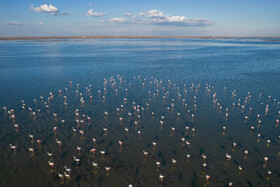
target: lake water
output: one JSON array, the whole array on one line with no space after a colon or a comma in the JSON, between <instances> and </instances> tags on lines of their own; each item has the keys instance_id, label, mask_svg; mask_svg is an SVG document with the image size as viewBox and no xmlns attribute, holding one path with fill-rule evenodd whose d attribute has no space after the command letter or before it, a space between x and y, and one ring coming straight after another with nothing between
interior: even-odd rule
<instances>
[{"instance_id":1,"label":"lake water","mask_svg":"<svg viewBox=\"0 0 280 187\"><path fill-rule=\"evenodd\" d=\"M246 186L280 186L280 129L279 125L280 113L280 42L260 39L158 39L122 39L50 40L0 41L0 186L130 186L210 186ZM73 156L81 160L78 165ZM66 171L64 167L71 168L71 172ZM105 167L110 167L110 171L106 171ZM99 151L106 151L104 156ZM89 150L96 149L95 154ZM155 162L160 162L159 168ZM54 163L53 168L48 163ZM161 181L160 175L165 176ZM28 135L35 135L33 139ZM53 153L49 157L47 152ZM93 162L99 166L94 167ZM206 176L211 176L207 181Z\"/></svg>"}]
</instances>

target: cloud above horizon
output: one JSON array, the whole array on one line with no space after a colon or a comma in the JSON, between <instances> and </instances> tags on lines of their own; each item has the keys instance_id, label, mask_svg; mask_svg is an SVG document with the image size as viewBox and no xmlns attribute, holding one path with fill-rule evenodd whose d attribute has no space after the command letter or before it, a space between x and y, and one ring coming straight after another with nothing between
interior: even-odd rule
<instances>
[{"instance_id":1,"label":"cloud above horizon","mask_svg":"<svg viewBox=\"0 0 280 187\"><path fill-rule=\"evenodd\" d=\"M57 12L58 10L59 9L54 6L50 4L51 5L43 4L45 5L41 5L38 7L34 7L32 3L31 8L32 10L36 12L40 12L49 13Z\"/></svg>"},{"instance_id":2,"label":"cloud above horizon","mask_svg":"<svg viewBox=\"0 0 280 187\"><path fill-rule=\"evenodd\" d=\"M139 12L139 16L145 16L151 18L163 18L167 16L162 12L158 10L154 9L155 10L151 10L143 12Z\"/></svg>"},{"instance_id":3,"label":"cloud above horizon","mask_svg":"<svg viewBox=\"0 0 280 187\"><path fill-rule=\"evenodd\" d=\"M97 12L92 9L90 9L87 13L88 16L97 17L105 16L106 14L107 13L101 12Z\"/></svg>"},{"instance_id":4,"label":"cloud above horizon","mask_svg":"<svg viewBox=\"0 0 280 187\"><path fill-rule=\"evenodd\" d=\"M112 18L107 21L110 23L144 23L162 25L186 26L206 26L212 24L213 24L210 20L202 18L188 18L184 16L173 16L165 13L156 9L142 12L139 12L137 16L144 17L144 19L138 19L140 18L135 19L136 16L132 16L132 14L130 13L125 13L123 14L127 17L134 17L130 19L118 17Z\"/></svg>"},{"instance_id":5,"label":"cloud above horizon","mask_svg":"<svg viewBox=\"0 0 280 187\"><path fill-rule=\"evenodd\" d=\"M134 20L130 20L125 18L119 17L115 17L108 20L109 23L117 23L121 24L126 23L135 23L135 21Z\"/></svg>"},{"instance_id":6,"label":"cloud above horizon","mask_svg":"<svg viewBox=\"0 0 280 187\"><path fill-rule=\"evenodd\" d=\"M69 12L59 11L57 7L56 7L51 4L50 5L44 4L37 7L34 7L34 6L32 3L30 7L31 9L32 10L38 13L42 12L43 13L50 13L52 15L71 15L72 13L73 12Z\"/></svg>"}]
</instances>

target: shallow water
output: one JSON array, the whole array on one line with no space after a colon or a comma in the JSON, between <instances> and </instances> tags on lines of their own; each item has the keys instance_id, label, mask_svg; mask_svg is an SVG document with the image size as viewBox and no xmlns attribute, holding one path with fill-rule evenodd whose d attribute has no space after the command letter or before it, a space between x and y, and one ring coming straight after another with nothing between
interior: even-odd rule
<instances>
[{"instance_id":1,"label":"shallow water","mask_svg":"<svg viewBox=\"0 0 280 187\"><path fill-rule=\"evenodd\" d=\"M280 117L279 95L280 91L280 42L230 39L222 40L178 39L89 39L77 40L0 41L0 186L127 186L131 183L135 186L226 186L231 182L236 186L247 186L280 185L280 133L277 121ZM65 172L64 165L72 169L70 179L57 177ZM78 165L74 160L73 156L81 159ZM16 145L16 151L12 150L9 144ZM92 167L92 162L97 162L98 168ZM101 150L107 151L104 157L100 154ZM54 162L55 167L49 166L48 161ZM91 148L96 148L96 153L89 152ZM105 172L105 167L111 167L110 172ZM229 161L226 156L226 152L232 157ZM60 147L55 139L63 142ZM164 175L163 182L159 178L160 174ZM34 153L30 152L27 148L34 148ZM50 152L54 155L50 158L46 152ZM143 151L148 151L148 156L143 155ZM30 139L29 134L34 135L34 140ZM263 157L269 157L266 164ZM153 146L152 142L157 142L157 147ZM160 168L155 164L160 161ZM211 177L206 181L206 174ZM174 166L172 159L177 161ZM13 120L11 109L15 116ZM102 128L107 128L107 134ZM204 169L203 163L208 164ZM40 144L36 140L43 140ZM79 131L85 132L83 136ZM123 142L121 147L119 141Z\"/></svg>"}]
</instances>

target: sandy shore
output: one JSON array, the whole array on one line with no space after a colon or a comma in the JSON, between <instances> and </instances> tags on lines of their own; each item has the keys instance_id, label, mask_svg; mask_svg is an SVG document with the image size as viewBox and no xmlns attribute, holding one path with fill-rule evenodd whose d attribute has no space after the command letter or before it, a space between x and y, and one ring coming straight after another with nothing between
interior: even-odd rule
<instances>
[{"instance_id":1,"label":"sandy shore","mask_svg":"<svg viewBox=\"0 0 280 187\"><path fill-rule=\"evenodd\" d=\"M107 39L120 38L162 38L191 38L210 39L221 39L234 38L251 39L255 39L260 38L265 39L276 38L280 38L280 37L246 37L228 36L49 36L47 37L0 37L0 40L27 40L46 39L104 39L109 38ZM278 40L268 40L271 41L280 41Z\"/></svg>"}]
</instances>

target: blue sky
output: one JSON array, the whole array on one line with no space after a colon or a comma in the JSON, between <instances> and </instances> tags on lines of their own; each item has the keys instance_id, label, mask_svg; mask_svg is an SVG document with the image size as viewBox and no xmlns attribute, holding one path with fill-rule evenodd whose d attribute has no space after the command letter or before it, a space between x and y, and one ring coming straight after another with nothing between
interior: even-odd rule
<instances>
[{"instance_id":1,"label":"blue sky","mask_svg":"<svg viewBox=\"0 0 280 187\"><path fill-rule=\"evenodd\" d=\"M73 35L77 36L123 35L175 35L198 36L206 36L210 35L217 36L280 36L280 0L176 0L80 0L0 0L0 36L66 36Z\"/></svg>"}]
</instances>

